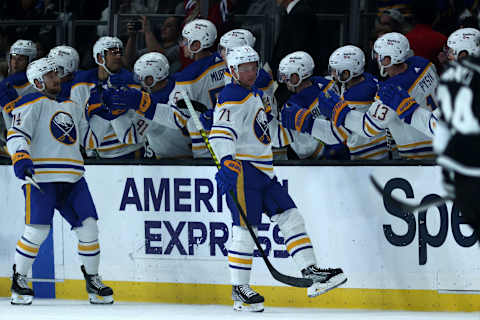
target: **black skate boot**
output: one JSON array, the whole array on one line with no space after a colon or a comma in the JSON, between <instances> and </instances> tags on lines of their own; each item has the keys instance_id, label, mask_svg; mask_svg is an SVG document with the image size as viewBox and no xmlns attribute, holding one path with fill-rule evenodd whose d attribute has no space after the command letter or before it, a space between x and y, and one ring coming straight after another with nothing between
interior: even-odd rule
<instances>
[{"instance_id":1,"label":"black skate boot","mask_svg":"<svg viewBox=\"0 0 480 320\"><path fill-rule=\"evenodd\" d=\"M33 302L34 291L29 287L27 283L26 276L16 272L16 266L14 263L13 268L13 273L11 289L11 305L29 305Z\"/></svg>"},{"instance_id":2,"label":"black skate boot","mask_svg":"<svg viewBox=\"0 0 480 320\"><path fill-rule=\"evenodd\" d=\"M303 277L313 279L313 285L306 289L308 297L315 297L319 295L327 292L345 283L347 279L341 268L327 269L321 269L314 265L313 265L301 270Z\"/></svg>"},{"instance_id":3,"label":"black skate boot","mask_svg":"<svg viewBox=\"0 0 480 320\"><path fill-rule=\"evenodd\" d=\"M264 311L263 303L265 298L255 291L247 284L245 285L237 285L239 286L234 285L232 288L232 299L234 302L233 310L237 311L262 312Z\"/></svg>"},{"instance_id":4,"label":"black skate boot","mask_svg":"<svg viewBox=\"0 0 480 320\"><path fill-rule=\"evenodd\" d=\"M81 269L84 276L86 283L86 288L89 298L90 304L113 304L114 300L113 299L113 291L110 287L106 286L102 283L101 279L97 274L93 275L87 274L84 266L82 264Z\"/></svg>"}]
</instances>

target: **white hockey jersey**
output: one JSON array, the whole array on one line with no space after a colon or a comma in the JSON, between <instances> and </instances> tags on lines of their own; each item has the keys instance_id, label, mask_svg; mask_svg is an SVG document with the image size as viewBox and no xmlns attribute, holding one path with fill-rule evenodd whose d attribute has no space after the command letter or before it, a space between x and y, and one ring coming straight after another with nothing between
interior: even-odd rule
<instances>
[{"instance_id":1,"label":"white hockey jersey","mask_svg":"<svg viewBox=\"0 0 480 320\"><path fill-rule=\"evenodd\" d=\"M80 145L91 143L94 148L98 141L97 136L91 129L85 118L84 109L71 100L60 102L47 97L42 93L29 94L19 100L12 111L13 121L7 135L7 147L12 155L19 151L27 151L30 155L34 164L34 178L39 182L77 182L83 175L85 170L82 155L80 151Z\"/></svg>"},{"instance_id":2,"label":"white hockey jersey","mask_svg":"<svg viewBox=\"0 0 480 320\"><path fill-rule=\"evenodd\" d=\"M213 125L209 137L210 142L219 160L230 154L234 159L247 161L270 177L274 177L272 146L272 139L270 135L269 128L270 110L266 110L262 101L263 91L256 89L250 90L233 83L226 86L219 95L217 104L215 108Z\"/></svg>"},{"instance_id":3,"label":"white hockey jersey","mask_svg":"<svg viewBox=\"0 0 480 320\"><path fill-rule=\"evenodd\" d=\"M217 52L212 55L205 57L190 64L182 71L175 75L176 83L169 97L168 104L173 105L177 105L177 101L184 99L181 93L184 90L188 95L190 99L201 103L211 110L215 106L218 95L225 85L224 80L225 65L223 60Z\"/></svg>"},{"instance_id":4,"label":"white hockey jersey","mask_svg":"<svg viewBox=\"0 0 480 320\"><path fill-rule=\"evenodd\" d=\"M98 67L90 70L78 72L76 75L71 88L70 98L82 107L82 111L90 96L90 90L96 87L103 89L107 89L107 81L102 81L98 79ZM112 126L106 121L107 128L105 131L105 136L101 138L100 145L95 148L101 158L116 158L127 155L143 147L144 143L138 143L128 144L122 143L122 139L117 136ZM122 69L120 72L124 78L128 86L139 90L140 86L133 81L132 73Z\"/></svg>"},{"instance_id":5,"label":"white hockey jersey","mask_svg":"<svg viewBox=\"0 0 480 320\"><path fill-rule=\"evenodd\" d=\"M388 105L388 101L379 101L377 98L365 114L354 111L349 112L345 120L345 127L350 130L370 138L375 137L382 133L386 129L390 132L397 146L399 157L406 159L425 159L434 158L432 146L432 139L428 136L401 120L393 110L384 104ZM434 97L434 91L438 84L439 78L436 72L434 65L423 58L414 56L410 58L406 61L408 67L406 71L385 81L385 84L389 84L400 87L405 90L417 101L421 108L426 108L431 110L436 108L436 103Z\"/></svg>"}]
</instances>

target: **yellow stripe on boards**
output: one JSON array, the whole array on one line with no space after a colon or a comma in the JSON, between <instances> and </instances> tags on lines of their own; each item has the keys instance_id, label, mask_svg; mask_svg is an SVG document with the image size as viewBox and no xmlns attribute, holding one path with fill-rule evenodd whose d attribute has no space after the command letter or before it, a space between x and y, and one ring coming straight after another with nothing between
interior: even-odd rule
<instances>
[{"instance_id":1,"label":"yellow stripe on boards","mask_svg":"<svg viewBox=\"0 0 480 320\"><path fill-rule=\"evenodd\" d=\"M278 307L358 309L397 310L426 311L457 311L467 312L480 311L480 300L478 295L466 294L440 294L435 290L368 289L348 288L338 288L313 299L307 297L305 289L282 286L251 286L267 298L264 305ZM231 285L195 284L148 282L116 281L104 281L105 284L113 288L116 301L126 301L189 304L210 304L231 305ZM84 280L67 280L55 283L56 297L60 299L68 299L87 300ZM8 278L0 278L0 295L10 296L10 287L11 283Z\"/></svg>"}]
</instances>

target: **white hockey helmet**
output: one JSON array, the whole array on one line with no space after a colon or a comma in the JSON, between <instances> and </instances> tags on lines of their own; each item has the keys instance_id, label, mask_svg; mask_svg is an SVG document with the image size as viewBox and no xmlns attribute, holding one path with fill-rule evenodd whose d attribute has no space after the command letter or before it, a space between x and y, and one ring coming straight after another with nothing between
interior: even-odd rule
<instances>
[{"instance_id":1,"label":"white hockey helmet","mask_svg":"<svg viewBox=\"0 0 480 320\"><path fill-rule=\"evenodd\" d=\"M204 19L195 19L185 25L182 31L182 35L190 52L197 53L204 49L211 47L214 43L216 39L217 35L217 31L215 25L211 21ZM200 47L198 50L194 51L191 50L191 46L194 41L200 41Z\"/></svg>"},{"instance_id":2,"label":"white hockey helmet","mask_svg":"<svg viewBox=\"0 0 480 320\"><path fill-rule=\"evenodd\" d=\"M278 70L278 81L286 84L294 88L298 86L302 81L308 78L313 75L313 71L315 66L313 59L307 52L301 51L296 51L285 56L280 62ZM293 74L297 74L299 78L299 81L295 83L290 82L291 77Z\"/></svg>"},{"instance_id":3,"label":"white hockey helmet","mask_svg":"<svg viewBox=\"0 0 480 320\"><path fill-rule=\"evenodd\" d=\"M42 58L34 61L29 64L26 71L27 78L30 84L36 89L40 91L46 90L45 89L43 76L48 73L52 71L57 72L57 67L54 59L49 57L45 57L47 58ZM36 87L35 81L36 80L41 84L40 88Z\"/></svg>"},{"instance_id":4,"label":"white hockey helmet","mask_svg":"<svg viewBox=\"0 0 480 320\"><path fill-rule=\"evenodd\" d=\"M462 51L466 51L469 55L478 56L480 55L480 31L474 28L462 28L454 32L448 37L447 44L449 51L453 56L455 60L458 60L458 56Z\"/></svg>"},{"instance_id":5,"label":"white hockey helmet","mask_svg":"<svg viewBox=\"0 0 480 320\"><path fill-rule=\"evenodd\" d=\"M9 55L8 59L10 59L10 55L23 55L28 57L28 63L32 62L36 57L37 55L37 49L36 45L33 41L29 40L17 40L10 48Z\"/></svg>"},{"instance_id":6,"label":"white hockey helmet","mask_svg":"<svg viewBox=\"0 0 480 320\"><path fill-rule=\"evenodd\" d=\"M111 74L111 73L106 66L105 53L107 51L110 49L118 48L123 50L123 44L122 42L119 38L115 37L105 36L100 38L96 41L96 42L93 47L93 56L96 63L104 68L107 72L107 73ZM98 57L99 53L103 60L103 64L99 62Z\"/></svg>"},{"instance_id":7,"label":"white hockey helmet","mask_svg":"<svg viewBox=\"0 0 480 320\"><path fill-rule=\"evenodd\" d=\"M396 64L404 63L408 58L412 56L412 51L411 51L408 39L402 34L396 32L392 32L383 35L376 40L374 44L374 55L376 55L376 59L379 66L381 75L384 77L387 75L384 69ZM390 57L391 61L388 65L382 65L382 61L387 57Z\"/></svg>"},{"instance_id":8,"label":"white hockey helmet","mask_svg":"<svg viewBox=\"0 0 480 320\"><path fill-rule=\"evenodd\" d=\"M351 79L360 75L364 72L365 60L365 56L362 50L355 46L351 45L347 45L339 48L334 51L330 56L329 61L329 69L335 73L336 77L341 83L345 83L351 80ZM341 75L344 71L348 71L349 75L347 79L342 79Z\"/></svg>"},{"instance_id":9,"label":"white hockey helmet","mask_svg":"<svg viewBox=\"0 0 480 320\"><path fill-rule=\"evenodd\" d=\"M236 29L229 31L223 35L220 39L219 44L219 52L221 53L222 50L235 47L247 45L253 48L255 44L256 40L252 33L248 30L244 29Z\"/></svg>"},{"instance_id":10,"label":"white hockey helmet","mask_svg":"<svg viewBox=\"0 0 480 320\"><path fill-rule=\"evenodd\" d=\"M259 63L260 58L258 54L252 47L248 46L241 46L233 48L227 50L227 54L226 59L228 68L230 72L232 68L238 76L238 67L242 64L251 62L255 62ZM232 75L234 77L236 76L233 73ZM237 80L239 78L235 78Z\"/></svg>"},{"instance_id":11,"label":"white hockey helmet","mask_svg":"<svg viewBox=\"0 0 480 320\"><path fill-rule=\"evenodd\" d=\"M62 45L52 48L49 53L47 57L54 58L57 65L57 73L60 78L62 78L70 74L72 74L78 70L79 62L79 55L75 48L68 46Z\"/></svg>"},{"instance_id":12,"label":"white hockey helmet","mask_svg":"<svg viewBox=\"0 0 480 320\"><path fill-rule=\"evenodd\" d=\"M141 83L143 87L149 90L158 82L164 79L168 76L169 72L169 63L167 59L163 54L156 52L151 52L143 55L135 62L134 69L134 73L137 80ZM147 85L144 80L149 76L153 77L153 82L151 85Z\"/></svg>"}]
</instances>

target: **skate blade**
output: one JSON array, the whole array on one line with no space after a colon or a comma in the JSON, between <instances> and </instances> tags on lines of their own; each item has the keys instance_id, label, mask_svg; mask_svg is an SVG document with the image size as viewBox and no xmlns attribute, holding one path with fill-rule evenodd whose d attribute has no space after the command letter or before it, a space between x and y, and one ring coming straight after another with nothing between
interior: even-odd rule
<instances>
[{"instance_id":1,"label":"skate blade","mask_svg":"<svg viewBox=\"0 0 480 320\"><path fill-rule=\"evenodd\" d=\"M89 302L92 304L112 304L114 303L113 296L98 296L94 294L89 293L88 295L89 297Z\"/></svg>"},{"instance_id":2,"label":"skate blade","mask_svg":"<svg viewBox=\"0 0 480 320\"><path fill-rule=\"evenodd\" d=\"M307 296L311 298L316 297L327 292L336 288L346 283L347 281L345 274L341 273L343 274L338 274L337 276L333 277L326 282L324 283L314 283L311 287L307 288Z\"/></svg>"},{"instance_id":3,"label":"skate blade","mask_svg":"<svg viewBox=\"0 0 480 320\"><path fill-rule=\"evenodd\" d=\"M20 295L16 293L12 293L11 300L11 304L14 305L31 305L33 300L33 296L27 295Z\"/></svg>"},{"instance_id":4,"label":"skate blade","mask_svg":"<svg viewBox=\"0 0 480 320\"><path fill-rule=\"evenodd\" d=\"M246 304L241 301L234 301L234 305L233 308L235 311L254 312L263 312L264 310L264 308L263 303L247 304Z\"/></svg>"}]
</instances>

